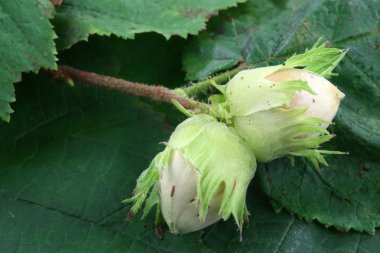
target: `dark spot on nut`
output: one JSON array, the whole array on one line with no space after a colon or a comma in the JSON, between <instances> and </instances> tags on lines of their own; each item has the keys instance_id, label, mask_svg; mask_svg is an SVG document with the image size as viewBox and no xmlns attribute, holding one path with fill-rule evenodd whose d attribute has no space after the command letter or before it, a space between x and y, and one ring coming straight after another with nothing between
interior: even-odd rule
<instances>
[{"instance_id":1,"label":"dark spot on nut","mask_svg":"<svg viewBox=\"0 0 380 253\"><path fill-rule=\"evenodd\" d=\"M175 186L172 186L171 192L170 196L173 197L175 192Z\"/></svg>"}]
</instances>

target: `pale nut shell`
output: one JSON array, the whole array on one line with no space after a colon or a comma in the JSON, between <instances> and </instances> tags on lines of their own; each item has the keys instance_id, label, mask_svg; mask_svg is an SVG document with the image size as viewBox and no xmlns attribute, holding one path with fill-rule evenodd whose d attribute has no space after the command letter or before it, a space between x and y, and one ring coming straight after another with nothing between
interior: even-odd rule
<instances>
[{"instance_id":1,"label":"pale nut shell","mask_svg":"<svg viewBox=\"0 0 380 253\"><path fill-rule=\"evenodd\" d=\"M296 92L289 103L289 107L292 108L308 107L305 116L308 117L320 118L325 120L331 122L335 116L338 110L341 101L345 95L334 85L326 79L321 76L306 70L298 69L284 69L276 72L267 77L268 80L276 82L280 81L297 80L307 81L309 86L317 95L313 95L306 91L302 91ZM323 127L327 128L328 124L323 124Z\"/></svg>"},{"instance_id":2,"label":"pale nut shell","mask_svg":"<svg viewBox=\"0 0 380 253\"><path fill-rule=\"evenodd\" d=\"M186 160L180 151L174 149L171 161L170 160L168 167L163 169L160 181L160 188L161 208L163 216L171 231L171 232L183 234L188 233L202 229L216 222L221 219L219 211L223 195L223 189L219 189L212 200L206 218L202 223L199 218L197 195L197 186L198 172L196 168Z\"/></svg>"}]
</instances>

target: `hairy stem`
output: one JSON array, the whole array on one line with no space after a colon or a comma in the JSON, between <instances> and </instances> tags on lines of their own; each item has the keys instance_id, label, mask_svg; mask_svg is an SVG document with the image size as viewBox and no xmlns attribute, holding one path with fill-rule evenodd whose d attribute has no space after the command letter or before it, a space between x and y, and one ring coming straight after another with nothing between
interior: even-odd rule
<instances>
[{"instance_id":1,"label":"hairy stem","mask_svg":"<svg viewBox=\"0 0 380 253\"><path fill-rule=\"evenodd\" d=\"M174 100L176 101L185 108L197 112L204 112L209 109L207 105L185 97L178 94L174 91L159 85L149 85L125 80L113 77L101 75L96 73L79 70L68 66L59 66L58 70L53 73L53 78L62 78L70 82L71 80L79 82L93 85L119 91L125 93L143 97L159 102L170 103Z\"/></svg>"},{"instance_id":2,"label":"hairy stem","mask_svg":"<svg viewBox=\"0 0 380 253\"><path fill-rule=\"evenodd\" d=\"M200 82L194 83L190 86L182 89L185 93L187 96L191 97L195 96L200 93L203 93L212 87L213 87L208 79ZM240 64L237 68L224 72L213 77L212 78L217 84L221 84L225 83L240 71L244 69L247 69L249 66L245 64Z\"/></svg>"}]
</instances>

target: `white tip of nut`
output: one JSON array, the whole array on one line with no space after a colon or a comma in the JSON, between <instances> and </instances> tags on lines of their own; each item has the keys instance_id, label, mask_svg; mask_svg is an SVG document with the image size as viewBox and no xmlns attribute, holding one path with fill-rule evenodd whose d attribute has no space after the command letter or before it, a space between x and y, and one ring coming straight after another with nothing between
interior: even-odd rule
<instances>
[{"instance_id":1,"label":"white tip of nut","mask_svg":"<svg viewBox=\"0 0 380 253\"><path fill-rule=\"evenodd\" d=\"M308 82L309 87L314 91L315 95L308 93L310 92L302 91L296 92L289 104L289 107L295 108L308 107L305 116L310 117L320 118L325 120L331 122L335 116L338 110L341 101L345 96L339 89L326 79L309 71L300 69L286 69L274 73L267 77L268 80L275 81L300 80ZM328 125L324 125L325 129Z\"/></svg>"}]
</instances>

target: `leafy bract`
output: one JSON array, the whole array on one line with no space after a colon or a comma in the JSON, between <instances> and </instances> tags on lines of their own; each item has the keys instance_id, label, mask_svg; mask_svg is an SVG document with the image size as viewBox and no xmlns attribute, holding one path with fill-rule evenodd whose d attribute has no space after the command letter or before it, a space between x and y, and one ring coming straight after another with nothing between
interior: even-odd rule
<instances>
[{"instance_id":1,"label":"leafy bract","mask_svg":"<svg viewBox=\"0 0 380 253\"><path fill-rule=\"evenodd\" d=\"M314 73L322 76L328 78L336 74L331 72L339 63L343 58L348 50L342 50L335 48L330 48L326 47L326 42L320 45L321 37L313 46L312 48L308 49L303 53L299 54L295 54L285 61L284 65L288 67L301 67Z\"/></svg>"},{"instance_id":2,"label":"leafy bract","mask_svg":"<svg viewBox=\"0 0 380 253\"><path fill-rule=\"evenodd\" d=\"M190 34L196 34L201 30L205 28L205 22L213 15L217 14L218 10L234 6L247 0L214 0L210 1L204 0L200 1L184 0L180 1L170 0L171 1L164 0L154 1L146 0L115 0L111 1L95 0L65 0L57 9L57 13L54 22L56 28L59 36L58 47L62 49L68 48L80 40L86 40L90 34L108 35L113 34L125 38L134 38L135 34L146 32L157 32L168 38L173 35L178 35L185 38Z\"/></svg>"},{"instance_id":3,"label":"leafy bract","mask_svg":"<svg viewBox=\"0 0 380 253\"><path fill-rule=\"evenodd\" d=\"M55 53L56 53L54 41L55 35L47 18L52 14L52 6L48 0L28 1L30 0L21 0L19 1L0 1L1 32L0 33L0 119L6 121L10 121L10 115L13 111L8 103L15 102L15 97L13 83L20 81L22 72L37 71L41 68L55 68Z\"/></svg>"},{"instance_id":4,"label":"leafy bract","mask_svg":"<svg viewBox=\"0 0 380 253\"><path fill-rule=\"evenodd\" d=\"M327 46L350 49L334 72L340 75L331 80L346 96L335 120L336 125L331 129L337 136L328 149L350 152L348 156L330 156L326 158L330 167L323 167L318 172L302 160L296 159L295 167L285 160L276 161L263 168L258 170L261 184L278 212L282 207L309 221L315 219L327 226L333 226L344 231L352 228L359 231L374 233L376 227L380 225L380 189L378 183L380 179L380 163L378 158L380 153L380 87L378 81L380 77L380 51L378 46L380 42L379 23L380 2L372 0L326 1L293 1L250 1L237 9L224 12L221 16L210 21L209 30L202 33L192 41L185 54L184 65L188 79L200 79L219 71L233 66L242 61L251 64L255 67L283 63L295 53L302 53L307 48L311 49L314 43L321 37L328 41ZM288 62L307 67L307 61L301 64L294 58ZM326 69L322 61L320 66L311 66L311 70ZM332 72L328 69L319 73L329 77ZM309 54L313 57L313 50L309 50ZM338 50L335 59L339 60Z\"/></svg>"}]
</instances>

